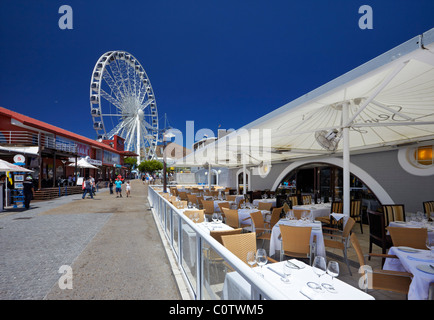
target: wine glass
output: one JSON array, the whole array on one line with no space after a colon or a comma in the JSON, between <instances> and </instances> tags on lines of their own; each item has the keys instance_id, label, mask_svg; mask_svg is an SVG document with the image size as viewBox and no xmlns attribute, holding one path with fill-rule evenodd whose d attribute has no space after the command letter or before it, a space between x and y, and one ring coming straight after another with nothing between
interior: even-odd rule
<instances>
[{"instance_id":1,"label":"wine glass","mask_svg":"<svg viewBox=\"0 0 434 320\"><path fill-rule=\"evenodd\" d=\"M332 280L332 284L328 284L326 283L322 284L329 292L333 292L336 293L336 291L333 285L333 278L337 277L339 274L339 265L337 261L329 261L328 265L327 266L327 274L329 274L331 276Z\"/></svg>"},{"instance_id":2,"label":"wine glass","mask_svg":"<svg viewBox=\"0 0 434 320\"><path fill-rule=\"evenodd\" d=\"M218 223L218 213L214 213L213 212L212 219L214 223Z\"/></svg>"},{"instance_id":3,"label":"wine glass","mask_svg":"<svg viewBox=\"0 0 434 320\"><path fill-rule=\"evenodd\" d=\"M194 212L193 216L193 220L197 223L199 220L199 212L195 211L197 212Z\"/></svg>"},{"instance_id":4,"label":"wine glass","mask_svg":"<svg viewBox=\"0 0 434 320\"><path fill-rule=\"evenodd\" d=\"M253 267L256 263L256 256L254 251L250 251L248 252L247 253L247 263L251 266L249 267Z\"/></svg>"},{"instance_id":5,"label":"wine glass","mask_svg":"<svg viewBox=\"0 0 434 320\"><path fill-rule=\"evenodd\" d=\"M327 268L326 265L326 261L324 257L320 256L316 256L314 259L312 266L312 268L315 274L318 275L319 278L326 273Z\"/></svg>"},{"instance_id":6,"label":"wine glass","mask_svg":"<svg viewBox=\"0 0 434 320\"><path fill-rule=\"evenodd\" d=\"M279 278L282 279L280 280L286 283L290 283L290 279L289 278L291 275L291 268L288 263L284 263L283 266L283 273L284 277Z\"/></svg>"},{"instance_id":7,"label":"wine glass","mask_svg":"<svg viewBox=\"0 0 434 320\"><path fill-rule=\"evenodd\" d=\"M265 249L258 249L256 253L256 260L257 264L261 267L261 276L264 277L263 272L263 266L267 264L267 255Z\"/></svg>"},{"instance_id":8,"label":"wine glass","mask_svg":"<svg viewBox=\"0 0 434 320\"><path fill-rule=\"evenodd\" d=\"M430 255L429 255L431 258L434 257L434 238L427 236L426 243L427 248L430 250Z\"/></svg>"}]
</instances>

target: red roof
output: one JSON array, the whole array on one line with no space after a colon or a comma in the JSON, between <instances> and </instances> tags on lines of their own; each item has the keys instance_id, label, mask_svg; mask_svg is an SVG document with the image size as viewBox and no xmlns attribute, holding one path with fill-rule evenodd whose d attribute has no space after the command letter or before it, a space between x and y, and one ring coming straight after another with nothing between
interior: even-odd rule
<instances>
[{"instance_id":1,"label":"red roof","mask_svg":"<svg viewBox=\"0 0 434 320\"><path fill-rule=\"evenodd\" d=\"M114 148L112 148L106 144L91 139L74 133L60 128L38 120L29 117L7 109L0 106L0 115L5 115L10 117L28 126L33 128L50 132L58 136L62 136L69 139L87 144L104 149L117 152Z\"/></svg>"}]
</instances>

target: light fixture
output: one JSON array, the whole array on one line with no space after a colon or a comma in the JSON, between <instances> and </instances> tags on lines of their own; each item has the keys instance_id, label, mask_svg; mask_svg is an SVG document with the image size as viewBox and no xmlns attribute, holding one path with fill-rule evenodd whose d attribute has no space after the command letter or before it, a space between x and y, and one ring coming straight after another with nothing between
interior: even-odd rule
<instances>
[{"instance_id":1,"label":"light fixture","mask_svg":"<svg viewBox=\"0 0 434 320\"><path fill-rule=\"evenodd\" d=\"M420 146L422 147L418 147L415 151L415 159L419 164L428 166L433 164L433 146Z\"/></svg>"}]
</instances>

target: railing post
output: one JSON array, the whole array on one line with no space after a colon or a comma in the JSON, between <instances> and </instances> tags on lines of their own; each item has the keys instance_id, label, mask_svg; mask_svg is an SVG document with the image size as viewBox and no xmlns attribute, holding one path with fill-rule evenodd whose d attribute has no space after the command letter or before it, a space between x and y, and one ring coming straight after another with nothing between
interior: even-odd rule
<instances>
[{"instance_id":1,"label":"railing post","mask_svg":"<svg viewBox=\"0 0 434 320\"><path fill-rule=\"evenodd\" d=\"M202 237L198 234L196 234L196 242L197 246L196 259L196 278L197 276L196 283L196 300L202 300L202 296L203 278L202 257Z\"/></svg>"}]
</instances>

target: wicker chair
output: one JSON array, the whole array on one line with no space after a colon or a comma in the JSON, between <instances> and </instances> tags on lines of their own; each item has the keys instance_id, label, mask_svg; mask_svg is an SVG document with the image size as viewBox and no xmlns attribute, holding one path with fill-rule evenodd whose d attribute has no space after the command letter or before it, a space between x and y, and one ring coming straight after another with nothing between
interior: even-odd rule
<instances>
[{"instance_id":1,"label":"wicker chair","mask_svg":"<svg viewBox=\"0 0 434 320\"><path fill-rule=\"evenodd\" d=\"M427 202L423 202L424 211L429 221L432 221L431 214L432 213L434 213L434 201L425 201Z\"/></svg>"},{"instance_id":2,"label":"wicker chair","mask_svg":"<svg viewBox=\"0 0 434 320\"><path fill-rule=\"evenodd\" d=\"M239 219L238 210L229 209L227 208L223 208L223 212L225 216L225 223L233 228L239 228L244 229L250 227L252 226L249 224L244 224L239 221ZM252 219L250 217L245 220L250 219Z\"/></svg>"},{"instance_id":3,"label":"wicker chair","mask_svg":"<svg viewBox=\"0 0 434 320\"><path fill-rule=\"evenodd\" d=\"M212 200L202 200L202 205L206 215L212 215L214 212L214 201Z\"/></svg>"},{"instance_id":4,"label":"wicker chair","mask_svg":"<svg viewBox=\"0 0 434 320\"><path fill-rule=\"evenodd\" d=\"M227 208L230 209L230 205L229 202L220 202L219 201L218 206L220 210L220 212L224 213L223 210L223 208Z\"/></svg>"},{"instance_id":5,"label":"wicker chair","mask_svg":"<svg viewBox=\"0 0 434 320\"><path fill-rule=\"evenodd\" d=\"M417 228L395 227L386 228L389 232L392 240L393 246L397 247L400 246L404 246L411 247L417 249L426 249L426 240L428 236L427 229L425 228Z\"/></svg>"},{"instance_id":6,"label":"wicker chair","mask_svg":"<svg viewBox=\"0 0 434 320\"><path fill-rule=\"evenodd\" d=\"M250 213L250 216L252 220L253 231L256 235L256 239L259 240L263 240L263 241L262 248L266 239L270 241L271 237L271 228L267 228L265 224L264 219L261 212L257 211L255 212Z\"/></svg>"},{"instance_id":7,"label":"wicker chair","mask_svg":"<svg viewBox=\"0 0 434 320\"><path fill-rule=\"evenodd\" d=\"M264 222L270 227L268 228L272 229L276 223L280 220L281 212L282 214L283 207L279 207L281 208L273 208L272 213L270 214L265 214L271 216L269 222Z\"/></svg>"},{"instance_id":8,"label":"wicker chair","mask_svg":"<svg viewBox=\"0 0 434 320\"><path fill-rule=\"evenodd\" d=\"M350 238L352 246L355 249L360 266L359 273L364 274L365 284L365 292L369 289L384 290L391 291L406 294L407 296L412 279L412 273L383 270L373 270L370 268L365 268L366 264L364 255L357 237L355 233L353 233ZM379 257L386 258L398 258L394 255L378 254L372 254L372 253L367 256Z\"/></svg>"},{"instance_id":9,"label":"wicker chair","mask_svg":"<svg viewBox=\"0 0 434 320\"><path fill-rule=\"evenodd\" d=\"M347 254L347 249L349 248L350 240L350 236L352 229L355 224L355 220L350 217L346 223L342 231L338 229L334 228L329 228L323 227L323 230L327 229L334 232L330 233L324 233L324 243L325 247L327 247L335 249L339 249L343 251L344 259L349 271L350 275L352 276L351 270L349 264Z\"/></svg>"},{"instance_id":10,"label":"wicker chair","mask_svg":"<svg viewBox=\"0 0 434 320\"><path fill-rule=\"evenodd\" d=\"M293 207L294 206L298 205L298 200L297 196L293 195L295 196L288 196L288 201L291 201Z\"/></svg>"},{"instance_id":11,"label":"wicker chair","mask_svg":"<svg viewBox=\"0 0 434 320\"><path fill-rule=\"evenodd\" d=\"M395 221L405 221L405 206L402 204L396 204L390 205L382 205L384 216L385 214L385 224L386 226L390 224L390 222Z\"/></svg>"},{"instance_id":12,"label":"wicker chair","mask_svg":"<svg viewBox=\"0 0 434 320\"><path fill-rule=\"evenodd\" d=\"M361 233L363 234L362 217L362 200L351 200L350 203L350 217L351 217L357 222L355 223L359 222L360 224Z\"/></svg>"},{"instance_id":13,"label":"wicker chair","mask_svg":"<svg viewBox=\"0 0 434 320\"><path fill-rule=\"evenodd\" d=\"M258 205L258 210L264 210L271 211L272 205L272 203L268 202L259 202Z\"/></svg>"},{"instance_id":14,"label":"wicker chair","mask_svg":"<svg viewBox=\"0 0 434 320\"><path fill-rule=\"evenodd\" d=\"M313 247L310 241L312 227L301 227L295 226L279 225L281 236L280 234L281 242L280 257L280 261L283 261L284 255L292 257L301 258L309 258L309 265L312 261L312 257Z\"/></svg>"},{"instance_id":15,"label":"wicker chair","mask_svg":"<svg viewBox=\"0 0 434 320\"><path fill-rule=\"evenodd\" d=\"M222 236L222 241L224 246L241 260L248 265L247 262L247 253L252 251L256 253L257 249L256 241L256 237L255 233L245 233L237 235ZM277 262L277 261L267 256L268 261L273 263Z\"/></svg>"},{"instance_id":16,"label":"wicker chair","mask_svg":"<svg viewBox=\"0 0 434 320\"><path fill-rule=\"evenodd\" d=\"M180 191L179 193L178 191L178 195L180 199L180 200L184 201L188 201L187 192Z\"/></svg>"},{"instance_id":17,"label":"wicker chair","mask_svg":"<svg viewBox=\"0 0 434 320\"><path fill-rule=\"evenodd\" d=\"M302 195L302 197L303 205L307 205L312 203L312 196L310 195Z\"/></svg>"},{"instance_id":18,"label":"wicker chair","mask_svg":"<svg viewBox=\"0 0 434 320\"><path fill-rule=\"evenodd\" d=\"M174 201L173 204L177 209L182 209L187 208L187 201Z\"/></svg>"}]
</instances>

